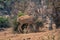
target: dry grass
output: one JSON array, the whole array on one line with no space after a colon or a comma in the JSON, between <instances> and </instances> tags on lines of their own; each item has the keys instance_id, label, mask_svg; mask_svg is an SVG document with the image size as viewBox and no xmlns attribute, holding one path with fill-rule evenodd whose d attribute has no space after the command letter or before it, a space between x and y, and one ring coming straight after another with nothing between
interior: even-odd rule
<instances>
[{"instance_id":1,"label":"dry grass","mask_svg":"<svg viewBox=\"0 0 60 40\"><path fill-rule=\"evenodd\" d=\"M56 29L56 31L52 31L54 30L45 32L34 33L24 34L13 34L11 30L13 29L10 28L5 31L0 32L0 40L60 40L60 29Z\"/></svg>"}]
</instances>

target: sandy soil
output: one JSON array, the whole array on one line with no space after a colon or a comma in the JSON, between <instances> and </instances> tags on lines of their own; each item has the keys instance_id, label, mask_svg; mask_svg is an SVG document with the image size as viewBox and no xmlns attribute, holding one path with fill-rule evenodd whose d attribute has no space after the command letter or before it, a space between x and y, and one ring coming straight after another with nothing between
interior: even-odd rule
<instances>
[{"instance_id":1,"label":"sandy soil","mask_svg":"<svg viewBox=\"0 0 60 40\"><path fill-rule=\"evenodd\" d=\"M0 40L60 40L60 29L56 29L54 32L54 30L45 32L34 33L24 34L13 34L11 30L13 29L10 28L5 31L1 31L0 34Z\"/></svg>"}]
</instances>

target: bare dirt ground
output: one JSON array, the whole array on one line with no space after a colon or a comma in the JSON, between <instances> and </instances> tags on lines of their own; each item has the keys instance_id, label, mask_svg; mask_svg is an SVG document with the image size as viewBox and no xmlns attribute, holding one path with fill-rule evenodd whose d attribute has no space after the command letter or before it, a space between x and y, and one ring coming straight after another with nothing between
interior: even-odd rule
<instances>
[{"instance_id":1,"label":"bare dirt ground","mask_svg":"<svg viewBox=\"0 0 60 40\"><path fill-rule=\"evenodd\" d=\"M5 31L1 31L0 34L0 40L60 40L60 29L56 29L55 31L53 30L45 32L32 33L26 34L13 34L11 30L13 29L9 28Z\"/></svg>"}]
</instances>

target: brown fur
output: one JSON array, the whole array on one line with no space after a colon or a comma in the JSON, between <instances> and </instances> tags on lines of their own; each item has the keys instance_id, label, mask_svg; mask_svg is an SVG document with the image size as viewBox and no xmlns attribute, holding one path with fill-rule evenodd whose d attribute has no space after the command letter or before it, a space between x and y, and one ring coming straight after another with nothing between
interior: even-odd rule
<instances>
[{"instance_id":1,"label":"brown fur","mask_svg":"<svg viewBox=\"0 0 60 40\"><path fill-rule=\"evenodd\" d=\"M20 24L18 27L18 30L19 32L22 31L21 27L22 25L27 23L28 24L27 29L29 33L29 28L30 24L32 24L34 28L34 31L36 29L34 23L35 25L35 21L34 21L32 16L26 15L24 16L22 16L17 18L17 22L21 23Z\"/></svg>"}]
</instances>

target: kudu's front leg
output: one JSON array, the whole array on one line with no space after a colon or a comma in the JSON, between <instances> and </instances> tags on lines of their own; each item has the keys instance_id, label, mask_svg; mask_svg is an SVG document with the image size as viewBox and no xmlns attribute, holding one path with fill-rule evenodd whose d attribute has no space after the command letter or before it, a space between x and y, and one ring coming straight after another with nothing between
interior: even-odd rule
<instances>
[{"instance_id":1,"label":"kudu's front leg","mask_svg":"<svg viewBox=\"0 0 60 40\"><path fill-rule=\"evenodd\" d=\"M21 23L18 27L18 32L21 33L22 33L22 27L21 29L22 24Z\"/></svg>"}]
</instances>

